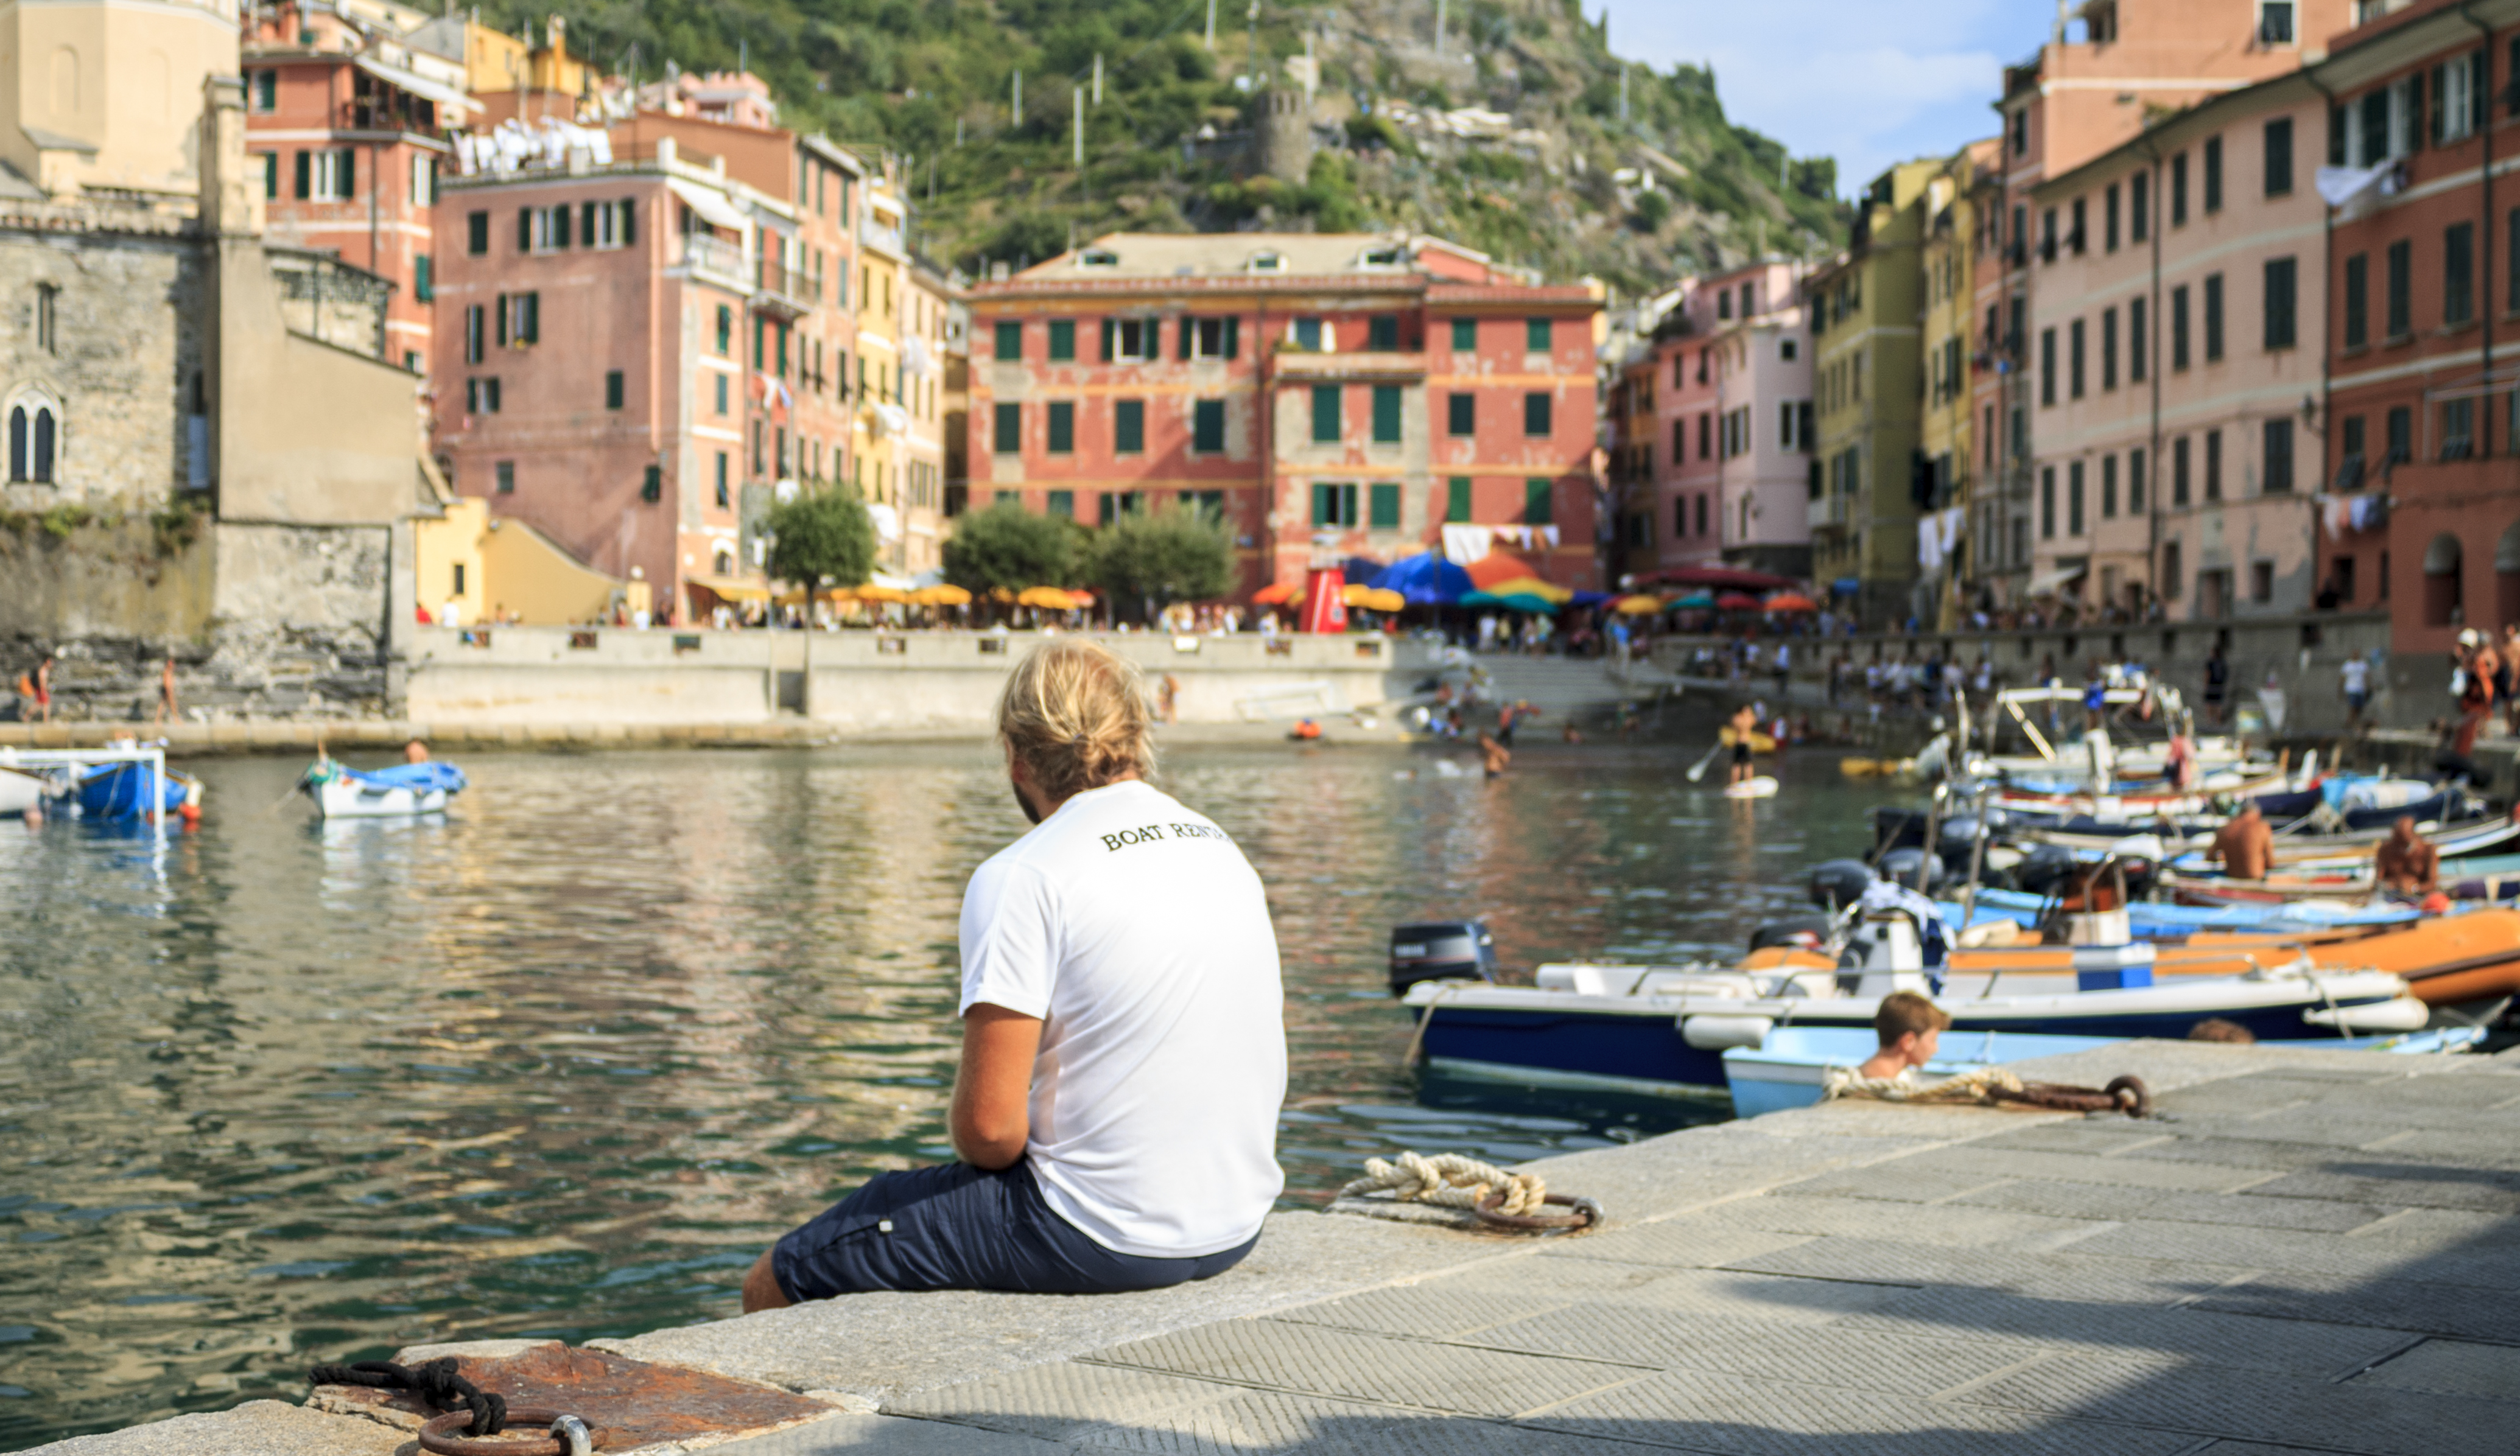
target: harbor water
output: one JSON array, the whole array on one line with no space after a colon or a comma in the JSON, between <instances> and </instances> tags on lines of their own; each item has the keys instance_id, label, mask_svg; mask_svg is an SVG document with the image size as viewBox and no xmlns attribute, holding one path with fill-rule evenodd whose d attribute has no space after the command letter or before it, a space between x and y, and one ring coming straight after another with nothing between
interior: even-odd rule
<instances>
[{"instance_id":1,"label":"harbor water","mask_svg":"<svg viewBox=\"0 0 2520 1456\"><path fill-rule=\"evenodd\" d=\"M775 752L468 755L473 788L440 820L318 825L290 788L302 764L275 759L207 761L205 819L158 848L146 831L56 820L36 832L0 820L0 1450L264 1395L297 1399L306 1366L438 1339L529 1335L581 1341L731 1315L742 1271L769 1240L876 1171L942 1159L955 1054L958 900L969 870L1023 828L999 766L982 746ZM1642 1136L1723 1114L1704 1105L1424 1084L1399 1067L1409 1029L1384 988L1388 927L1415 917L1486 914L1508 966L1575 955L1665 961L1737 952L1757 922L1797 907L1803 867L1862 848L1869 791L1841 783L1827 756L1788 764L1778 799L1739 804L1684 781L1678 749L1539 745L1492 783L1463 756L1366 746L1181 749L1166 760L1164 785L1232 832L1268 883L1285 970L1291 1084L1279 1137L1290 1207L1318 1203L1369 1156L1405 1146L1510 1161Z\"/></svg>"}]
</instances>

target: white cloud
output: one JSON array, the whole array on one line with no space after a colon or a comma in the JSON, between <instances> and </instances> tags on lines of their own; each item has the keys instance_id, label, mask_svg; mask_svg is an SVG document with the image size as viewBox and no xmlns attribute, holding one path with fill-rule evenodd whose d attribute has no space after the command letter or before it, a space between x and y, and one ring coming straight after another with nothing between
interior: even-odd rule
<instances>
[{"instance_id":1,"label":"white cloud","mask_svg":"<svg viewBox=\"0 0 2520 1456\"><path fill-rule=\"evenodd\" d=\"M1606 11L1613 52L1666 70L1679 62L1713 66L1728 117L1782 141L1797 156L1836 156L1840 189L1850 194L1894 161L1916 155L1945 154L1998 127L1990 106L2001 89L2002 65L2029 55L2043 37L2048 20L2039 7L2006 0L1939 0L1927 7L1881 4L1879 0L1768 0L1755 4L1663 0L1595 0L1595 14Z\"/></svg>"}]
</instances>

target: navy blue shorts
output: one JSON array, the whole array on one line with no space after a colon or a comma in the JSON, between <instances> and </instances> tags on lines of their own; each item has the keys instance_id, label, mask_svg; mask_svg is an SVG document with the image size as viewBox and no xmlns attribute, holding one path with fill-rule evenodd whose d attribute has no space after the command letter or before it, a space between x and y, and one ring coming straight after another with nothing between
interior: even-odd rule
<instances>
[{"instance_id":1,"label":"navy blue shorts","mask_svg":"<svg viewBox=\"0 0 2520 1456\"><path fill-rule=\"evenodd\" d=\"M1094 1241L1048 1207L1025 1159L994 1172L961 1163L883 1173L775 1244L770 1261L781 1291L792 1303L865 1291L982 1290L1049 1294L1118 1293L1161 1288L1215 1276L1242 1260L1260 1236L1232 1249L1198 1257L1165 1258L1117 1254Z\"/></svg>"}]
</instances>

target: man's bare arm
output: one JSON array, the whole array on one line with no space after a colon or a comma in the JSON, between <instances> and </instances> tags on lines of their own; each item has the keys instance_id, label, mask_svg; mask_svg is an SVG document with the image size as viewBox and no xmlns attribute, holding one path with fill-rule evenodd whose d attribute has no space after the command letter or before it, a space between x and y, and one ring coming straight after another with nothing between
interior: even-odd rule
<instances>
[{"instance_id":1,"label":"man's bare arm","mask_svg":"<svg viewBox=\"0 0 2520 1456\"><path fill-rule=\"evenodd\" d=\"M959 1157L975 1167L991 1170L1009 1168L1023 1155L1028 1136L1028 1095L1043 1021L987 1002L973 1003L965 1017L964 1046L950 1112L951 1139Z\"/></svg>"}]
</instances>

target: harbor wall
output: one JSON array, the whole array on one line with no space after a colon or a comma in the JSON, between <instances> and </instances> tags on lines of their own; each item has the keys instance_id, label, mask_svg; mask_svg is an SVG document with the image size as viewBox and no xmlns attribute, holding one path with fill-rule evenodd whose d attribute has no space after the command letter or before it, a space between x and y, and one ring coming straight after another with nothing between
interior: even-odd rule
<instances>
[{"instance_id":1,"label":"harbor wall","mask_svg":"<svg viewBox=\"0 0 2520 1456\"><path fill-rule=\"evenodd\" d=\"M1006 676L1043 634L938 631L768 632L497 627L486 629L422 629L415 634L407 677L407 717L416 723L466 728L605 722L650 727L803 721L842 731L978 733L989 731ZM1151 680L1174 679L1177 719L1186 724L1264 723L1375 707L1406 690L1406 646L1377 635L1303 637L1215 637L1124 633L1089 635L1142 665Z\"/></svg>"}]
</instances>

